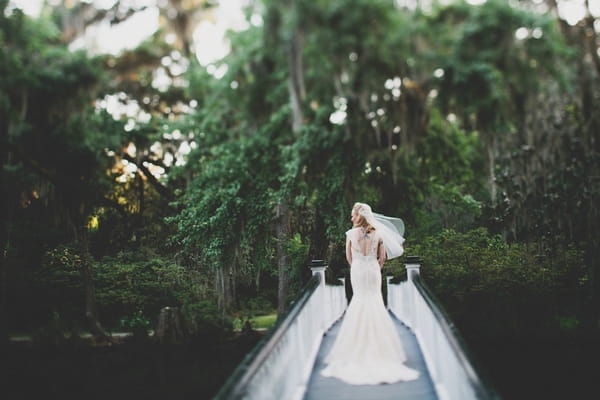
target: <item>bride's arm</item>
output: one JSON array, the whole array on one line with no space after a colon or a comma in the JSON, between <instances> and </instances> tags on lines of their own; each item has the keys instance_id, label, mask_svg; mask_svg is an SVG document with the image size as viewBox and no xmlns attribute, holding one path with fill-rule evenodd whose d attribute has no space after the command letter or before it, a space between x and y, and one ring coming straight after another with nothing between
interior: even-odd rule
<instances>
[{"instance_id":1,"label":"bride's arm","mask_svg":"<svg viewBox=\"0 0 600 400\"><path fill-rule=\"evenodd\" d=\"M381 270L386 260L386 254L385 247L383 244L382 240L380 238L378 245L378 260Z\"/></svg>"},{"instance_id":2,"label":"bride's arm","mask_svg":"<svg viewBox=\"0 0 600 400\"><path fill-rule=\"evenodd\" d=\"M352 265L352 259L351 244L351 240L348 238L347 237L346 244L346 257L347 261L350 266Z\"/></svg>"}]
</instances>

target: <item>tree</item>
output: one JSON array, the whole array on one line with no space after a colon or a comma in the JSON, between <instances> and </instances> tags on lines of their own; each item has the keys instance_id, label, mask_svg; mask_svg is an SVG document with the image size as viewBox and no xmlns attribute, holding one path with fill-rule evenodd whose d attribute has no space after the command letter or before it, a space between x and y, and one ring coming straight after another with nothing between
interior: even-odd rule
<instances>
[{"instance_id":1,"label":"tree","mask_svg":"<svg viewBox=\"0 0 600 400\"><path fill-rule=\"evenodd\" d=\"M553 81L562 79L558 59L566 53L562 41L555 28L553 18L524 11L505 2L493 0L477 7L441 9L437 21L452 21L458 13L459 33L452 45L452 53L444 60L440 82L440 98L444 112L457 114L468 130L477 131L483 138L485 144L491 202L496 203L497 195L496 171L498 155L511 148L513 134L522 133L526 116L527 105L540 87L543 76Z\"/></svg>"},{"instance_id":2,"label":"tree","mask_svg":"<svg viewBox=\"0 0 600 400\"><path fill-rule=\"evenodd\" d=\"M4 253L3 270L6 271L6 254L12 250L10 236L16 222L14 217L18 210L30 207L32 203L43 205L55 215L54 223L71 232L70 237L77 245L81 258L80 270L85 289L85 313L92 333L100 337L107 337L97 315L92 267L89 253L88 218L93 208L100 200L106 184L105 169L109 167L110 161L103 152L104 148L110 146L114 133L102 131L105 115L94 111L90 105L103 76L99 59L88 58L84 53L70 53L64 46L52 44L58 33L47 20L32 21L18 11L7 17L2 9L0 24L2 31L2 85L1 131L3 174L3 192L15 194L4 200L7 214L3 228L3 243ZM27 182L19 181L20 176L28 176ZM6 312L7 303L2 308Z\"/></svg>"}]
</instances>

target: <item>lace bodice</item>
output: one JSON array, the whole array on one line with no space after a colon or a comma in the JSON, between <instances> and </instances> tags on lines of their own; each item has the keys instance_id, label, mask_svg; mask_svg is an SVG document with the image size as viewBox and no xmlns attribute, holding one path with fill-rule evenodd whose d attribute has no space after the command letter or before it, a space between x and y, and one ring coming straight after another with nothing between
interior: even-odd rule
<instances>
[{"instance_id":1,"label":"lace bodice","mask_svg":"<svg viewBox=\"0 0 600 400\"><path fill-rule=\"evenodd\" d=\"M347 240L351 240L351 248L353 256L359 255L364 256L377 256L378 246L379 241L381 240L379 234L375 231L367 232L365 228L354 228L347 231L346 234Z\"/></svg>"}]
</instances>

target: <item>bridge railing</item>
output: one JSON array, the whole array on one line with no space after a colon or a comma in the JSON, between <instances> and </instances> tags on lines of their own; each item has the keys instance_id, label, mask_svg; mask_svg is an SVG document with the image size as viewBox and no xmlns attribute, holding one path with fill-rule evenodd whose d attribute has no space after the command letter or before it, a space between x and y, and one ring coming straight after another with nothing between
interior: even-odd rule
<instances>
[{"instance_id":1,"label":"bridge railing","mask_svg":"<svg viewBox=\"0 0 600 400\"><path fill-rule=\"evenodd\" d=\"M497 394L480 377L455 326L424 283L421 281L419 272L421 262L418 257L406 257L407 280L398 284L391 283L391 277L387 276L388 308L401 320L412 329L416 336L424 356L425 361L440 400L498 399Z\"/></svg>"},{"instance_id":2,"label":"bridge railing","mask_svg":"<svg viewBox=\"0 0 600 400\"><path fill-rule=\"evenodd\" d=\"M264 339L249 353L223 386L215 398L219 400L252 399L266 400L271 399L301 399L304 394L324 333L343 313L347 305L344 285L332 286L325 284L325 271L327 267L322 260L314 260L311 265L313 275L292 305L280 318Z\"/></svg>"}]
</instances>

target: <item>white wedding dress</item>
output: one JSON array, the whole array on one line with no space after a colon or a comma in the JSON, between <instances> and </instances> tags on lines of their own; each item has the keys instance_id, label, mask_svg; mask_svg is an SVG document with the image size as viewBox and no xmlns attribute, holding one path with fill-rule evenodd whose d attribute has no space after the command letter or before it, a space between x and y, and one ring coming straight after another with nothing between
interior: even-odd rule
<instances>
[{"instance_id":1,"label":"white wedding dress","mask_svg":"<svg viewBox=\"0 0 600 400\"><path fill-rule=\"evenodd\" d=\"M349 384L359 385L389 383L418 379L419 372L404 365L406 356L394 323L384 304L381 291L381 272L377 257L378 246L380 238L376 230L367 234L363 228L354 228L346 232L347 240L351 240L351 252L352 256L351 277L353 296L347 309L335 343L332 349L325 359L326 367L321 373L325 376L338 378Z\"/></svg>"}]
</instances>

